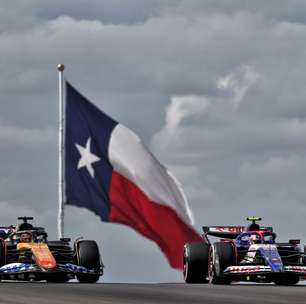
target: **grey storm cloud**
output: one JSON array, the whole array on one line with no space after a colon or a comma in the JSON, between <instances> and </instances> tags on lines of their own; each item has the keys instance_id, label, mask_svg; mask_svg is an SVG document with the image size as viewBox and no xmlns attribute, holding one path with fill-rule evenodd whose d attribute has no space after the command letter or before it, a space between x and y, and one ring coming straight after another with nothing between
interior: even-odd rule
<instances>
[{"instance_id":1,"label":"grey storm cloud","mask_svg":"<svg viewBox=\"0 0 306 304\"><path fill-rule=\"evenodd\" d=\"M1 142L0 201L2 223L15 223L17 215L34 215L38 225L46 226L52 239L56 236L57 198L57 141L58 101L56 64L66 64L65 76L74 86L103 110L138 133L150 147L159 160L172 170L182 183L194 214L198 231L203 224L243 224L247 215L261 215L267 224L274 225L280 239L300 237L305 243L306 151L306 92L305 88L306 54L306 4L301 1L214 1L210 0L150 1L133 0L125 1L60 1L0 1L0 138ZM183 280L178 272L170 269L157 246L124 226L101 223L99 219L85 209L66 207L66 235L74 238L82 235L99 241L106 268L105 281L137 281L154 282Z\"/></svg>"}]
</instances>

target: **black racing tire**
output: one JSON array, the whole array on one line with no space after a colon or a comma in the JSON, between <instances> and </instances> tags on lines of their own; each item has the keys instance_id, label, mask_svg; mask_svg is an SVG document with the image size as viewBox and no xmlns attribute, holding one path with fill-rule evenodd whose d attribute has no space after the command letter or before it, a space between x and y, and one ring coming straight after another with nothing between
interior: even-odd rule
<instances>
[{"instance_id":1,"label":"black racing tire","mask_svg":"<svg viewBox=\"0 0 306 304\"><path fill-rule=\"evenodd\" d=\"M0 240L0 267L6 264L6 250L5 246L6 246L3 240Z\"/></svg>"},{"instance_id":2,"label":"black racing tire","mask_svg":"<svg viewBox=\"0 0 306 304\"><path fill-rule=\"evenodd\" d=\"M295 275L290 275L292 276L280 276L280 277L275 279L274 282L276 285L285 286L291 286L295 285L300 281L299 276Z\"/></svg>"},{"instance_id":3,"label":"black racing tire","mask_svg":"<svg viewBox=\"0 0 306 304\"><path fill-rule=\"evenodd\" d=\"M223 274L223 272L227 267L231 266L236 265L237 261L235 251L235 247L234 243L230 242L215 242L210 252L209 263L209 279L211 283L216 284L223 285L227 285L231 283L231 278Z\"/></svg>"},{"instance_id":4,"label":"black racing tire","mask_svg":"<svg viewBox=\"0 0 306 304\"><path fill-rule=\"evenodd\" d=\"M96 283L99 279L100 275L101 263L100 255L98 246L96 242L91 240L81 240L83 241L78 241L75 247L77 260L77 265L85 267L89 269L94 269L96 273L84 273L76 275L77 279L80 283Z\"/></svg>"},{"instance_id":5,"label":"black racing tire","mask_svg":"<svg viewBox=\"0 0 306 304\"><path fill-rule=\"evenodd\" d=\"M184 248L183 259L183 267L184 265L183 271L184 279L186 283L197 283L197 284L201 283L203 284L208 283L207 277L208 273L208 258L210 246L209 244L202 242L197 243L191 243L185 244Z\"/></svg>"}]
</instances>

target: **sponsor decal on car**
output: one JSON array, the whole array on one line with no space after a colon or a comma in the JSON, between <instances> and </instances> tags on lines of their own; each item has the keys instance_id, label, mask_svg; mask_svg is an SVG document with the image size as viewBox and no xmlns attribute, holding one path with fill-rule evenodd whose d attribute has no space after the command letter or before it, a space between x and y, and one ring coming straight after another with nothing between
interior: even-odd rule
<instances>
[{"instance_id":1,"label":"sponsor decal on car","mask_svg":"<svg viewBox=\"0 0 306 304\"><path fill-rule=\"evenodd\" d=\"M15 272L20 272L24 271L35 270L36 268L35 266L31 264L17 263L13 263L5 265L0 268L0 273Z\"/></svg>"},{"instance_id":2,"label":"sponsor decal on car","mask_svg":"<svg viewBox=\"0 0 306 304\"><path fill-rule=\"evenodd\" d=\"M249 266L231 266L225 269L224 273L246 273L263 272L270 272L272 271L271 267L267 266L262 266L258 265L251 266L251 265Z\"/></svg>"}]
</instances>

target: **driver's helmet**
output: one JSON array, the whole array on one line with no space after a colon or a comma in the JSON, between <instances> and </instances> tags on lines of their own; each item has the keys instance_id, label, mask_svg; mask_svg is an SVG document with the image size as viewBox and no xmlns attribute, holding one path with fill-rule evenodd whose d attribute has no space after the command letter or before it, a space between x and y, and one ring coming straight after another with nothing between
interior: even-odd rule
<instances>
[{"instance_id":1,"label":"driver's helmet","mask_svg":"<svg viewBox=\"0 0 306 304\"><path fill-rule=\"evenodd\" d=\"M19 241L22 243L29 243L33 241L33 236L31 232L27 231L22 231L24 232L20 232L19 237Z\"/></svg>"},{"instance_id":2,"label":"driver's helmet","mask_svg":"<svg viewBox=\"0 0 306 304\"><path fill-rule=\"evenodd\" d=\"M249 235L245 234L247 235L242 235L240 239L240 244L244 246L250 245L250 240Z\"/></svg>"},{"instance_id":3,"label":"driver's helmet","mask_svg":"<svg viewBox=\"0 0 306 304\"><path fill-rule=\"evenodd\" d=\"M32 224L25 222L21 224L20 224L17 230L20 231L29 230L33 230L33 228Z\"/></svg>"},{"instance_id":4,"label":"driver's helmet","mask_svg":"<svg viewBox=\"0 0 306 304\"><path fill-rule=\"evenodd\" d=\"M256 223L253 223L251 224L247 227L247 231L259 231L260 229L260 225Z\"/></svg>"}]
</instances>

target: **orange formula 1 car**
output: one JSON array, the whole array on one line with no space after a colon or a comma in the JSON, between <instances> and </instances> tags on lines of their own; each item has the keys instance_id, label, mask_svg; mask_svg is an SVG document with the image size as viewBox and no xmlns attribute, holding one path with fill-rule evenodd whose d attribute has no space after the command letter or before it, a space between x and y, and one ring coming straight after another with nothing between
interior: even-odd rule
<instances>
[{"instance_id":1,"label":"orange formula 1 car","mask_svg":"<svg viewBox=\"0 0 306 304\"><path fill-rule=\"evenodd\" d=\"M103 265L96 241L79 239L74 242L73 246L70 245L70 239L64 238L54 241L48 241L45 229L41 227L34 227L28 221L34 219L31 217L20 217L17 219L22 221L21 225L6 227L0 227L0 279L5 280L14 280L37 281L45 280L48 282L54 282L63 283L75 278L82 283L95 283L103 273Z\"/></svg>"}]
</instances>

